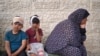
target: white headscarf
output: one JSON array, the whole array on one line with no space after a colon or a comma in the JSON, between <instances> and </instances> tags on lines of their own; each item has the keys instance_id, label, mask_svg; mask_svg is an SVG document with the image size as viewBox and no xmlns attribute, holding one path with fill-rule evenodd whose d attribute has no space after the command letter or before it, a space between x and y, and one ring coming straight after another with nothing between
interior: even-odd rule
<instances>
[{"instance_id":1,"label":"white headscarf","mask_svg":"<svg viewBox=\"0 0 100 56\"><path fill-rule=\"evenodd\" d=\"M32 20L35 18L39 18L37 17L39 16L35 15L31 17L30 19L30 23L32 26Z\"/></svg>"}]
</instances>

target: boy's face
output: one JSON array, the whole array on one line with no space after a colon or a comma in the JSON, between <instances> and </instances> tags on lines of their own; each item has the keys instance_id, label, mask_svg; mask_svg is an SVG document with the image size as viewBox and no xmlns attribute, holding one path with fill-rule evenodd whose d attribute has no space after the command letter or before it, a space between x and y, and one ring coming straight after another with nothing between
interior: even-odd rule
<instances>
[{"instance_id":1,"label":"boy's face","mask_svg":"<svg viewBox=\"0 0 100 56\"><path fill-rule=\"evenodd\" d=\"M38 29L40 25L38 24L34 24L36 23L32 24L32 27L36 29L37 27Z\"/></svg>"},{"instance_id":2,"label":"boy's face","mask_svg":"<svg viewBox=\"0 0 100 56\"><path fill-rule=\"evenodd\" d=\"M12 26L14 31L17 31L21 30L21 29L23 26L21 23L17 22L13 23L12 22Z\"/></svg>"}]
</instances>

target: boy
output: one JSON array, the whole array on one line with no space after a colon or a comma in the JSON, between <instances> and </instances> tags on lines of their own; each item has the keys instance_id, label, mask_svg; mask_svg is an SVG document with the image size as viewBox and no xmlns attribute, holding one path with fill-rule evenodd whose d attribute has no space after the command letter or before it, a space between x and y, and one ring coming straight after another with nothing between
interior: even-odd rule
<instances>
[{"instance_id":1,"label":"boy","mask_svg":"<svg viewBox=\"0 0 100 56\"><path fill-rule=\"evenodd\" d=\"M24 21L21 17L17 16L13 18L12 25L12 30L11 30L7 32L6 31L5 38L5 47L6 53L2 56L26 56L25 49L26 44L27 40L26 42L27 36L28 35L24 34L26 33L21 30L23 26Z\"/></svg>"},{"instance_id":2,"label":"boy","mask_svg":"<svg viewBox=\"0 0 100 56\"><path fill-rule=\"evenodd\" d=\"M32 16L30 20L31 25L31 29L30 27L26 32L29 38L28 38L27 51L29 52L28 55L31 56L44 56L44 50L42 42L41 44L41 39L43 35L42 29L38 27L40 26L40 21L41 20L39 20L37 15L33 16ZM30 53L30 54L29 55L29 53Z\"/></svg>"}]
</instances>

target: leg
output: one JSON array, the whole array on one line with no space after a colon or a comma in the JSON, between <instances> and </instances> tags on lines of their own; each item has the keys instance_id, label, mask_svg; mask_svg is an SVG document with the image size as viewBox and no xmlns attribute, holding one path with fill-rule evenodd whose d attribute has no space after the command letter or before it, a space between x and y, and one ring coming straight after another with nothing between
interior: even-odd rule
<instances>
[{"instance_id":1,"label":"leg","mask_svg":"<svg viewBox=\"0 0 100 56\"><path fill-rule=\"evenodd\" d=\"M4 56L8 56L7 52L6 51L1 55Z\"/></svg>"},{"instance_id":2,"label":"leg","mask_svg":"<svg viewBox=\"0 0 100 56\"><path fill-rule=\"evenodd\" d=\"M17 56L27 56L26 52L24 51L20 52L21 53Z\"/></svg>"},{"instance_id":3,"label":"leg","mask_svg":"<svg viewBox=\"0 0 100 56\"><path fill-rule=\"evenodd\" d=\"M29 55L31 56L36 56L36 55L32 53L32 54Z\"/></svg>"},{"instance_id":4,"label":"leg","mask_svg":"<svg viewBox=\"0 0 100 56\"><path fill-rule=\"evenodd\" d=\"M43 44L39 43L37 45L37 54L40 56L44 56L45 52L44 51Z\"/></svg>"}]
</instances>

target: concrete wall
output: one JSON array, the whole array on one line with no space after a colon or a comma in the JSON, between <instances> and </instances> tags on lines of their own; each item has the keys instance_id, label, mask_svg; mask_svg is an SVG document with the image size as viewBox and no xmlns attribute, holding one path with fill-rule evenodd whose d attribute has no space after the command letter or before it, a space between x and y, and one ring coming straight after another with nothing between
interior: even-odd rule
<instances>
[{"instance_id":1,"label":"concrete wall","mask_svg":"<svg viewBox=\"0 0 100 56\"><path fill-rule=\"evenodd\" d=\"M39 17L41 21L41 28L43 29L44 35L43 41L44 43L47 37L55 26L56 24L65 19L67 19L67 18L70 13L78 8L83 8L87 9L90 13L91 14L88 18L87 29L87 39L85 43L86 47L88 51L88 55L91 56L100 56L100 25L99 27L100 21L100 15L99 17L100 13L99 14L100 10L100 0L0 0L0 48L2 49L4 45L3 44L3 39L5 31L6 31L11 27L10 23L11 25L11 21L14 16L20 16L24 18L25 20L25 24L23 30L26 30L29 26L29 17L35 14L39 15Z\"/></svg>"}]
</instances>

